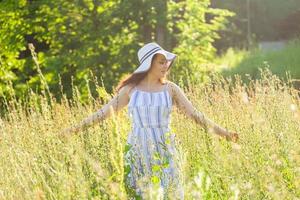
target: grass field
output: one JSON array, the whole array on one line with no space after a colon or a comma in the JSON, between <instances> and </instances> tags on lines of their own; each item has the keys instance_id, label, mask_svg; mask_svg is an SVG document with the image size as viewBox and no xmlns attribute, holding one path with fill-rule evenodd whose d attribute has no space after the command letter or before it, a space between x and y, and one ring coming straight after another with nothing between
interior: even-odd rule
<instances>
[{"instance_id":1,"label":"grass field","mask_svg":"<svg viewBox=\"0 0 300 200\"><path fill-rule=\"evenodd\" d=\"M272 73L282 78L286 78L287 71L293 79L298 79L293 84L298 88L300 88L300 39L294 40L288 42L287 46L280 50L263 52L258 49L254 49L250 51L229 49L224 55L214 61L220 66L219 69L224 76L229 76L235 74L239 74L242 76L243 80L247 81L249 79L244 75L247 74L253 79L260 78L261 74L259 68L269 67Z\"/></svg>"},{"instance_id":2,"label":"grass field","mask_svg":"<svg viewBox=\"0 0 300 200\"><path fill-rule=\"evenodd\" d=\"M176 135L180 156L181 170L185 183L184 187L186 199L290 199L300 199L300 103L297 91L290 86L290 82L283 82L267 70L263 70L261 75L262 79L258 81L252 80L247 87L238 76L234 82L230 79L225 79L216 74L205 84L194 85L184 91L198 110L203 112L210 118L219 124L240 134L240 140L238 144L228 142L211 133L207 133L198 125L186 117L174 107L172 118L171 129ZM124 186L124 178L123 157L126 138L130 128L130 124L126 114L127 109L123 110L118 114L78 134L65 139L58 137L56 133L87 116L102 106L101 100L91 98L87 104L80 104L80 94L75 92L73 101L69 102L65 100L58 104L54 99L48 101L46 97L31 93L28 100L22 103L16 100L11 100L6 103L8 111L6 116L0 119L0 199L125 199L129 198ZM103 89L98 88L105 103L110 97ZM152 199L158 199L161 193L153 191L148 193Z\"/></svg>"}]
</instances>

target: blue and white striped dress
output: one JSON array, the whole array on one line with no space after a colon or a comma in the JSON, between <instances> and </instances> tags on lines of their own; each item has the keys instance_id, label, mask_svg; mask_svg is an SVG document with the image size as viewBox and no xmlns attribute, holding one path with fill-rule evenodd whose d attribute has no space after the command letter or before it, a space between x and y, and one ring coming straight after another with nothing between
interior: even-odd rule
<instances>
[{"instance_id":1,"label":"blue and white striped dress","mask_svg":"<svg viewBox=\"0 0 300 200\"><path fill-rule=\"evenodd\" d=\"M125 151L125 164L126 166L125 175L127 170L126 183L136 190L137 194L141 195L144 188L150 183L158 183L165 192L169 187L182 189L179 179L178 163L176 161L177 152L175 142L175 134L170 132L170 128L169 125L171 121L172 98L167 88L167 84L165 84L163 91L153 92L148 92L140 90L135 87L132 92L128 106L128 114L132 124L132 129L128 136L127 143L127 147Z\"/></svg>"}]
</instances>

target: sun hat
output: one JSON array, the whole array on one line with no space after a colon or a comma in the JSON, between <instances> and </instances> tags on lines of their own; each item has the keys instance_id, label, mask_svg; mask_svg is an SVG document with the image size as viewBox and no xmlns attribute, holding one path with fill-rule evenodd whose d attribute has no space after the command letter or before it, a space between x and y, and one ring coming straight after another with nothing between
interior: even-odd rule
<instances>
[{"instance_id":1,"label":"sun hat","mask_svg":"<svg viewBox=\"0 0 300 200\"><path fill-rule=\"evenodd\" d=\"M163 54L167 60L168 61L173 61L168 65L170 66L177 55L173 53L169 52L165 50L155 42L145 44L143 47L141 47L138 52L138 58L140 63L139 67L132 73L140 73L149 70L153 56L158 53Z\"/></svg>"}]
</instances>

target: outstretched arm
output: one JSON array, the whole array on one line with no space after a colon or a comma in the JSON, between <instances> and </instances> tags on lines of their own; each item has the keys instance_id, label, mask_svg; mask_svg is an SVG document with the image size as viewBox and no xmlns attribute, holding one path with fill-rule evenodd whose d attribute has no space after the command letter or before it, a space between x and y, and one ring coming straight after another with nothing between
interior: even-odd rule
<instances>
[{"instance_id":1,"label":"outstretched arm","mask_svg":"<svg viewBox=\"0 0 300 200\"><path fill-rule=\"evenodd\" d=\"M238 135L235 133L227 131L226 129L220 126L207 117L201 112L196 109L189 100L186 96L183 91L179 86L172 82L170 82L170 84L172 91L173 98L175 101L180 110L182 110L188 117L192 118L195 122L199 124L207 130L209 129L207 128L212 128L213 132L219 135L224 137L228 140L232 140L235 141L238 139Z\"/></svg>"},{"instance_id":2,"label":"outstretched arm","mask_svg":"<svg viewBox=\"0 0 300 200\"><path fill-rule=\"evenodd\" d=\"M120 90L111 100L100 109L95 112L91 115L84 119L80 122L74 126L71 127L64 130L63 131L64 134L68 133L75 132L75 133L79 131L83 128L87 127L95 123L103 120L109 117L113 112L117 113L119 111L128 104L129 100L128 92L129 86L125 86L120 89Z\"/></svg>"}]
</instances>

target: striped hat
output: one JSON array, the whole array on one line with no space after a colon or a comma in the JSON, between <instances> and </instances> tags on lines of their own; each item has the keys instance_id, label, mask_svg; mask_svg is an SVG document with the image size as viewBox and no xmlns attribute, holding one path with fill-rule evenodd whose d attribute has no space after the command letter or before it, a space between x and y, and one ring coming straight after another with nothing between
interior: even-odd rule
<instances>
[{"instance_id":1,"label":"striped hat","mask_svg":"<svg viewBox=\"0 0 300 200\"><path fill-rule=\"evenodd\" d=\"M170 66L175 58L176 58L176 54L174 54L165 50L156 43L154 42L150 43L148 43L139 49L138 53L138 57L140 64L140 66L132 73L138 73L145 72L150 69L152 59L155 54L159 53L164 55L168 62L169 61L173 61L171 62L169 62L169 67Z\"/></svg>"}]
</instances>

